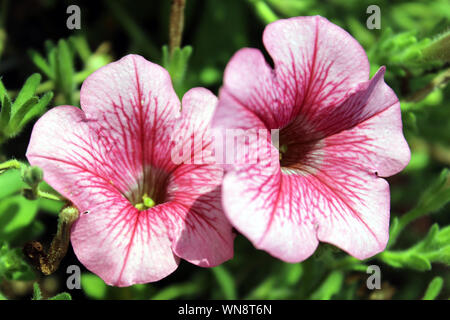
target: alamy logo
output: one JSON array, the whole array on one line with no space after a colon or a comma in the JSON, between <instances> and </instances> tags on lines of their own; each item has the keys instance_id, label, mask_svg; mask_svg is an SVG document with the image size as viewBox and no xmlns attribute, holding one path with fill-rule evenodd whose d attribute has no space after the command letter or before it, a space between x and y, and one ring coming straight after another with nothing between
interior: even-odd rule
<instances>
[{"instance_id":1,"label":"alamy logo","mask_svg":"<svg viewBox=\"0 0 450 320\"><path fill-rule=\"evenodd\" d=\"M381 29L381 10L379 6L375 5L369 5L371 6L367 7L366 14L371 14L367 19L366 24L367 28L371 30L376 29Z\"/></svg>"},{"instance_id":2,"label":"alamy logo","mask_svg":"<svg viewBox=\"0 0 450 320\"><path fill-rule=\"evenodd\" d=\"M367 274L371 274L368 278L366 282L367 287L369 290L380 289L381 289L381 271L379 266L377 265L371 265L367 267Z\"/></svg>"},{"instance_id":3,"label":"alamy logo","mask_svg":"<svg viewBox=\"0 0 450 320\"><path fill-rule=\"evenodd\" d=\"M67 18L66 24L67 28L71 30L76 29L78 30L81 29L81 10L79 6L75 5L71 5L67 7L66 13L71 15Z\"/></svg>"},{"instance_id":4,"label":"alamy logo","mask_svg":"<svg viewBox=\"0 0 450 320\"><path fill-rule=\"evenodd\" d=\"M66 285L69 290L77 289L81 289L81 271L79 266L75 265L70 265L69 267L68 265L66 272L69 276L66 281Z\"/></svg>"}]
</instances>

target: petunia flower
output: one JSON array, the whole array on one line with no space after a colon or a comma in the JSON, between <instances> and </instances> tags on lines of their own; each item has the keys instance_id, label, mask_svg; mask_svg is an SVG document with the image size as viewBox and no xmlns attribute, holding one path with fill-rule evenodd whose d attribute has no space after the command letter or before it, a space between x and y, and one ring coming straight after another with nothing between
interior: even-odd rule
<instances>
[{"instance_id":1,"label":"petunia flower","mask_svg":"<svg viewBox=\"0 0 450 320\"><path fill-rule=\"evenodd\" d=\"M59 106L47 112L34 126L27 154L28 162L43 169L45 181L83 212L72 228L71 241L75 253L82 264L110 285L123 286L154 281L164 278L176 269L181 258L199 266L210 267L217 265L232 257L234 237L231 226L223 214L220 202L220 186L223 175L221 167L211 164L197 164L172 160L173 147L181 142L192 146L194 135L207 138L207 128L218 99L206 89L196 88L186 93L182 100L182 109L172 86L169 74L163 68L136 55L129 55L96 71L84 81L80 94L81 109L73 106Z\"/></svg>"},{"instance_id":2,"label":"petunia flower","mask_svg":"<svg viewBox=\"0 0 450 320\"><path fill-rule=\"evenodd\" d=\"M263 42L273 61L274 69L269 65L260 50L248 48L240 49L232 58L226 68L218 105L212 123L214 130L222 134L227 130L266 130L269 138L278 130L278 146L267 139L267 151L246 139L239 139L242 146L251 149L244 161L236 161L227 169L222 188L224 210L234 227L249 239L254 245L287 262L298 262L307 258L314 252L320 241L333 244L359 259L365 259L385 249L388 240L390 197L388 182L382 178L396 174L406 166L410 158L410 151L402 133L401 113L398 98L383 80L384 66L369 81L369 63L363 48L345 31L322 17L314 16L279 20L267 26L263 35Z\"/></svg>"}]
</instances>

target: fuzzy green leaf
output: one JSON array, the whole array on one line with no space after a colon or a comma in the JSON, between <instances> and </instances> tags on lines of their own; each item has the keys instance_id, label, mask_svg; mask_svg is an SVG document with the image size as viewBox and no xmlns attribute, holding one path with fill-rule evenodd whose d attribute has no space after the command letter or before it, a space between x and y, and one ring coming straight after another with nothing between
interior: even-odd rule
<instances>
[{"instance_id":1,"label":"fuzzy green leaf","mask_svg":"<svg viewBox=\"0 0 450 320\"><path fill-rule=\"evenodd\" d=\"M104 299L106 295L108 287L102 279L95 275L90 273L84 273L81 277L81 285L85 293L89 298L98 299Z\"/></svg>"},{"instance_id":2,"label":"fuzzy green leaf","mask_svg":"<svg viewBox=\"0 0 450 320\"><path fill-rule=\"evenodd\" d=\"M48 63L45 59L41 54L34 50L30 50L29 53L30 57L33 62L47 77L51 79L55 77L53 71Z\"/></svg>"},{"instance_id":3,"label":"fuzzy green leaf","mask_svg":"<svg viewBox=\"0 0 450 320\"><path fill-rule=\"evenodd\" d=\"M442 263L450 266L450 225L440 230L438 225L434 224L430 229L426 237L415 245L407 250L397 251L385 251L378 256L386 263L397 268L406 267L420 271L431 270L431 263Z\"/></svg>"},{"instance_id":4,"label":"fuzzy green leaf","mask_svg":"<svg viewBox=\"0 0 450 320\"><path fill-rule=\"evenodd\" d=\"M20 129L21 128L26 125L29 121L36 117L41 115L45 112L46 108L52 99L53 97L53 92L47 92L42 96L36 104L32 106L29 110L24 116L22 120L19 125Z\"/></svg>"},{"instance_id":5,"label":"fuzzy green leaf","mask_svg":"<svg viewBox=\"0 0 450 320\"><path fill-rule=\"evenodd\" d=\"M433 300L438 296L442 289L444 281L443 282L443 278L439 277L435 277L430 283L427 289L423 298L423 300Z\"/></svg>"},{"instance_id":6,"label":"fuzzy green leaf","mask_svg":"<svg viewBox=\"0 0 450 320\"><path fill-rule=\"evenodd\" d=\"M28 77L13 104L12 109L12 117L14 117L17 112L21 109L23 105L29 101L35 94L37 88L40 83L41 79L41 75L37 73L35 73Z\"/></svg>"},{"instance_id":7,"label":"fuzzy green leaf","mask_svg":"<svg viewBox=\"0 0 450 320\"><path fill-rule=\"evenodd\" d=\"M193 282L187 282L189 283L174 284L166 287L159 291L158 293L151 297L151 300L165 300L176 299L181 297L190 295L194 294L199 291L199 286L197 283Z\"/></svg>"},{"instance_id":8,"label":"fuzzy green leaf","mask_svg":"<svg viewBox=\"0 0 450 320\"><path fill-rule=\"evenodd\" d=\"M16 135L20 132L22 128L20 125L27 113L31 111L39 101L38 97L32 97L24 103L20 108L13 113L8 127L7 134L7 135L11 137Z\"/></svg>"},{"instance_id":9,"label":"fuzzy green leaf","mask_svg":"<svg viewBox=\"0 0 450 320\"><path fill-rule=\"evenodd\" d=\"M35 279L36 276L29 264L24 261L24 257L20 249L17 248L11 249L7 243L0 243L0 279L5 278L9 280L20 280L27 281Z\"/></svg>"},{"instance_id":10,"label":"fuzzy green leaf","mask_svg":"<svg viewBox=\"0 0 450 320\"><path fill-rule=\"evenodd\" d=\"M183 82L186 73L189 60L192 54L193 50L191 46L186 46L182 48L175 48L171 55L167 46L163 46L162 50L163 54L162 62L163 66L169 73L172 79L175 90L179 96L183 95L185 90L183 86Z\"/></svg>"},{"instance_id":11,"label":"fuzzy green leaf","mask_svg":"<svg viewBox=\"0 0 450 320\"><path fill-rule=\"evenodd\" d=\"M33 222L37 213L38 205L37 201L30 201L19 195L6 198L0 201L0 241L3 240L11 241L17 238L22 231Z\"/></svg>"},{"instance_id":12,"label":"fuzzy green leaf","mask_svg":"<svg viewBox=\"0 0 450 320\"><path fill-rule=\"evenodd\" d=\"M3 131L5 131L9 123L11 116L11 108L12 104L8 96L4 94L2 102L2 108L0 112L0 132L6 133Z\"/></svg>"},{"instance_id":13,"label":"fuzzy green leaf","mask_svg":"<svg viewBox=\"0 0 450 320\"><path fill-rule=\"evenodd\" d=\"M325 280L315 292L311 295L311 299L316 300L328 300L332 298L332 296L339 292L340 288L342 287L344 276L341 271L333 271Z\"/></svg>"},{"instance_id":14,"label":"fuzzy green leaf","mask_svg":"<svg viewBox=\"0 0 450 320\"><path fill-rule=\"evenodd\" d=\"M427 47L423 48L422 53L425 60L440 60L444 62L450 62L450 30L448 30L442 34L437 36L436 39L431 42Z\"/></svg>"},{"instance_id":15,"label":"fuzzy green leaf","mask_svg":"<svg viewBox=\"0 0 450 320\"><path fill-rule=\"evenodd\" d=\"M237 299L237 295L234 280L230 273L226 270L224 266L218 266L211 269L220 287L222 292L225 299L232 300Z\"/></svg>"},{"instance_id":16,"label":"fuzzy green leaf","mask_svg":"<svg viewBox=\"0 0 450 320\"><path fill-rule=\"evenodd\" d=\"M72 300L72 298L70 294L66 292L61 292L63 293L60 293L48 299L49 300Z\"/></svg>"},{"instance_id":17,"label":"fuzzy green leaf","mask_svg":"<svg viewBox=\"0 0 450 320\"><path fill-rule=\"evenodd\" d=\"M89 59L92 55L92 53L87 42L85 37L81 36L73 36L69 38L70 43L72 44L78 54L86 65Z\"/></svg>"},{"instance_id":18,"label":"fuzzy green leaf","mask_svg":"<svg viewBox=\"0 0 450 320\"><path fill-rule=\"evenodd\" d=\"M7 92L6 88L4 86L3 82L1 80L1 76L0 79L0 102L3 102L4 97L8 95Z\"/></svg>"},{"instance_id":19,"label":"fuzzy green leaf","mask_svg":"<svg viewBox=\"0 0 450 320\"><path fill-rule=\"evenodd\" d=\"M39 285L36 281L33 285L33 295L32 300L43 300L42 293Z\"/></svg>"},{"instance_id":20,"label":"fuzzy green leaf","mask_svg":"<svg viewBox=\"0 0 450 320\"><path fill-rule=\"evenodd\" d=\"M63 93L64 93L67 103L70 104L72 103L72 92L74 88L74 72L73 57L69 47L65 40L62 39L58 42L57 59L58 76L57 80L61 87Z\"/></svg>"}]
</instances>

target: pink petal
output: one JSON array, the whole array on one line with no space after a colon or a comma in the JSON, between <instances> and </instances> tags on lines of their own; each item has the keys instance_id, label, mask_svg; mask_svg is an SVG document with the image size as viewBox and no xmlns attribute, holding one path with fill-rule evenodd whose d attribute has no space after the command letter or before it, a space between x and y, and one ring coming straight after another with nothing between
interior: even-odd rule
<instances>
[{"instance_id":1,"label":"pink petal","mask_svg":"<svg viewBox=\"0 0 450 320\"><path fill-rule=\"evenodd\" d=\"M214 266L230 258L233 253L233 236L231 226L225 218L219 202L220 184L223 172L221 167L190 164L176 164L171 157L171 150L178 134L188 144L198 134L208 140L207 125L213 113L217 100L209 91L202 89L190 90L183 101L185 109L180 113L180 104L171 86L169 77L166 71L138 56L128 56L97 71L85 81L82 88L81 99L82 110L69 106L56 107L48 112L35 124L27 153L29 163L43 167L45 180L62 195L71 200L80 211L89 211L87 215L82 215L73 227L71 238L74 250L81 263L112 285L122 286L159 280L175 270L179 261L178 255L201 266ZM139 211L132 205L142 201L141 197L145 192L160 205L144 211ZM183 136L186 130L193 134Z\"/></svg>"},{"instance_id":2,"label":"pink petal","mask_svg":"<svg viewBox=\"0 0 450 320\"><path fill-rule=\"evenodd\" d=\"M194 264L206 267L215 266L233 257L233 244L234 236L232 232L232 227L224 215L221 205L221 191L220 187L223 176L223 169L217 165L206 165L208 160L212 163L213 158L206 155L207 148L211 146L211 134L209 130L209 125L218 99L208 90L201 88L195 88L188 91L184 96L182 102L182 119L178 124L173 139L181 146L188 146L189 151L182 164L172 173L167 192L169 200L173 203L170 219L174 228L172 235L174 252L180 257ZM193 166L192 163L201 163Z\"/></svg>"},{"instance_id":3,"label":"pink petal","mask_svg":"<svg viewBox=\"0 0 450 320\"><path fill-rule=\"evenodd\" d=\"M282 154L282 166L246 165L234 164L226 175L223 184L223 204L227 215L234 226L245 235L258 247L286 261L295 262L307 258L315 249L319 240L332 243L362 260L384 250L388 237L389 213L389 188L387 182L376 175L389 176L402 170L409 162L410 152L402 133L400 110L397 95L383 82L384 68L380 69L372 79L368 81L369 65L364 50L347 32L320 17L301 17L277 21L267 26L264 35L264 43L275 64L275 70L270 69L259 50L244 49L235 54L227 67L216 113L213 119L213 126L222 132L230 128L250 129L249 123L258 128L263 127L267 129L280 128L280 145L289 151Z\"/></svg>"},{"instance_id":4,"label":"pink petal","mask_svg":"<svg viewBox=\"0 0 450 320\"><path fill-rule=\"evenodd\" d=\"M343 102L348 91L358 83L367 80L369 76L369 65L366 54L358 42L345 31L322 17L299 17L280 20L268 25L265 30L263 37L264 43L275 64L275 71L271 70L258 50L252 49L243 49L235 54L227 66L224 78L224 88L242 105L260 117L268 128L282 127L298 116L307 118L313 122Z\"/></svg>"},{"instance_id":5,"label":"pink petal","mask_svg":"<svg viewBox=\"0 0 450 320\"><path fill-rule=\"evenodd\" d=\"M263 35L263 41L275 64L275 72L278 78L278 82L284 98L288 97L292 110L291 119L299 115L309 118L316 116L320 117L341 102L347 92L356 84L368 80L370 67L364 50L356 40L344 30L320 16L312 17L299 17L277 21L267 26ZM289 101L284 100L285 105Z\"/></svg>"},{"instance_id":6,"label":"pink petal","mask_svg":"<svg viewBox=\"0 0 450 320\"><path fill-rule=\"evenodd\" d=\"M101 277L107 284L117 286L129 286L133 284L153 282L162 279L174 271L178 266L179 258L174 255L171 248L171 242L168 236L168 230L167 221L164 221L164 214L170 210L171 204L163 204L144 211L139 211L122 197L109 195L107 200L97 205L92 205L88 214L82 214L72 228L71 240L75 253L82 264L91 271Z\"/></svg>"},{"instance_id":7,"label":"pink petal","mask_svg":"<svg viewBox=\"0 0 450 320\"><path fill-rule=\"evenodd\" d=\"M402 127L401 114L399 102L373 116L349 130L346 130L325 139L327 149L334 148L336 149L335 153L338 154L340 159L344 159L348 164L362 171L369 173L375 173L379 176L384 177L388 177L398 173L406 167L410 160L410 150L402 132Z\"/></svg>"},{"instance_id":8,"label":"pink petal","mask_svg":"<svg viewBox=\"0 0 450 320\"><path fill-rule=\"evenodd\" d=\"M212 144L212 138L210 130L210 124L217 102L217 97L208 90L203 88L193 88L184 95L182 101L182 106L181 119L178 121L171 138L174 146L171 151L172 161L177 164L201 164L214 163Z\"/></svg>"},{"instance_id":9,"label":"pink petal","mask_svg":"<svg viewBox=\"0 0 450 320\"><path fill-rule=\"evenodd\" d=\"M166 172L174 169L175 165L167 155L170 154L170 139L173 128L180 115L180 102L173 89L170 77L167 71L161 67L148 61L138 55L128 55L118 61L101 68L88 77L83 83L80 94L80 104L90 122L95 124L98 136L111 148L110 157L115 166L126 170L123 174L138 178L134 186L129 187L140 190L141 195L147 190L143 190L148 183L145 179L156 179L160 177L143 175L145 166L150 164L154 167Z\"/></svg>"},{"instance_id":10,"label":"pink petal","mask_svg":"<svg viewBox=\"0 0 450 320\"><path fill-rule=\"evenodd\" d=\"M312 254L318 245L318 241L315 234L314 221L307 208L302 206L303 196L298 190L302 187L296 184L295 176L283 175L280 169L278 152L270 141L266 141L265 149L251 150L252 154L258 153L259 158L250 164L237 166L225 175L223 186L223 198L222 202L227 216L233 225L253 243L256 247L267 251L274 256L289 262L295 262L303 260ZM256 144L251 144L252 149L257 148ZM258 141L261 146L262 141Z\"/></svg>"},{"instance_id":11,"label":"pink petal","mask_svg":"<svg viewBox=\"0 0 450 320\"><path fill-rule=\"evenodd\" d=\"M44 169L44 179L56 190L65 197L69 199L81 210L89 210L93 200L108 194L118 194L129 195L128 185L134 185L135 178L130 174L122 174L121 167L115 165L108 158L110 146L98 142L98 137L89 126L90 122L86 119L82 110L72 106L60 106L52 109L42 116L34 126L26 156L31 164L39 166Z\"/></svg>"},{"instance_id":12,"label":"pink petal","mask_svg":"<svg viewBox=\"0 0 450 320\"><path fill-rule=\"evenodd\" d=\"M334 244L357 258L363 259L371 256L383 250L387 242L389 221L389 189L386 181L371 174L365 173L347 164L334 154L335 160L331 160L332 154L324 160L319 170L312 173L304 172L292 172L288 170L269 170L260 166L249 167L227 173L223 185L223 204L227 215L234 226L254 243L257 248L265 250L274 256L288 262L299 262L309 257L317 247L319 240ZM317 150L317 157L320 157L321 151ZM308 170L315 171L312 165Z\"/></svg>"},{"instance_id":13,"label":"pink petal","mask_svg":"<svg viewBox=\"0 0 450 320\"><path fill-rule=\"evenodd\" d=\"M287 107L280 100L281 92L277 92L276 79L275 73L266 62L261 52L257 49L245 48L238 51L231 59L227 65L224 75L224 85L220 92L219 104L213 121L218 118L222 122L228 122L223 124L228 124L225 128L240 127L244 127L252 128L253 122L262 122L266 128L278 128L290 118L292 106ZM213 122L213 126L218 126L218 123ZM237 114L241 115L238 117L234 116Z\"/></svg>"},{"instance_id":14,"label":"pink petal","mask_svg":"<svg viewBox=\"0 0 450 320\"><path fill-rule=\"evenodd\" d=\"M157 216L144 212L139 213L125 197L125 186L132 183L131 177L124 177L116 172L119 168L105 158L108 148L97 141L88 121L80 109L70 106L55 107L41 117L34 127L27 153L27 157L31 164L39 166L44 169L44 179L54 188L73 202L80 212L89 211L88 215L82 215L73 227L71 238L74 250L81 263L104 279L108 284L122 286L159 280L175 270L179 259L174 257L164 224Z\"/></svg>"},{"instance_id":15,"label":"pink petal","mask_svg":"<svg viewBox=\"0 0 450 320\"><path fill-rule=\"evenodd\" d=\"M389 86L387 86L383 79L385 68L381 67L371 80L360 83L350 90L344 97L345 99L338 105L324 113L320 109L312 111L308 114L299 116L289 123L283 130L282 135L287 136L298 143L306 138L307 141L316 140L333 135L342 131L349 129L370 118L375 117L380 113L390 108L399 109L398 98ZM401 134L401 119L397 117L392 120L400 123L399 131Z\"/></svg>"},{"instance_id":16,"label":"pink petal","mask_svg":"<svg viewBox=\"0 0 450 320\"><path fill-rule=\"evenodd\" d=\"M202 166L182 165L175 171L169 184L168 191L172 206L171 220L174 227L172 235L173 239L172 247L176 255L194 264L204 267L210 267L218 265L233 257L233 242L234 238L231 225L224 215L221 203L221 184L223 176L223 170L216 166Z\"/></svg>"},{"instance_id":17,"label":"pink petal","mask_svg":"<svg viewBox=\"0 0 450 320\"><path fill-rule=\"evenodd\" d=\"M285 175L275 168L257 166L253 166L227 173L223 183L223 204L226 213L232 224L258 248L265 250L274 256L288 262L297 262L308 258L315 250L318 244L314 226L314 220L305 204L301 190L304 186L299 185L293 177Z\"/></svg>"},{"instance_id":18,"label":"pink petal","mask_svg":"<svg viewBox=\"0 0 450 320\"><path fill-rule=\"evenodd\" d=\"M339 154L340 146L327 147L323 150L324 154L324 159L319 170L312 175L305 177L299 177L314 196L307 200L309 211L314 215L317 228L317 235L320 241L332 243L359 259L365 259L383 251L387 243L389 235L389 224L390 202L389 185L385 180L372 173L367 173L347 162L344 155Z\"/></svg>"}]
</instances>

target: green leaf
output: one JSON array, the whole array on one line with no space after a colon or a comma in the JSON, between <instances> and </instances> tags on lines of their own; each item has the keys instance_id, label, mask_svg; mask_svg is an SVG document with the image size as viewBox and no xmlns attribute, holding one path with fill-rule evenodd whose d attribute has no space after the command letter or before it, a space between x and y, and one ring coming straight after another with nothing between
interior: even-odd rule
<instances>
[{"instance_id":1,"label":"green leaf","mask_svg":"<svg viewBox=\"0 0 450 320\"><path fill-rule=\"evenodd\" d=\"M417 206L421 211L426 213L430 212L434 212L439 210L450 201L450 170L446 168L441 173L439 176L432 184L422 195Z\"/></svg>"},{"instance_id":2,"label":"green leaf","mask_svg":"<svg viewBox=\"0 0 450 320\"><path fill-rule=\"evenodd\" d=\"M66 292L61 292L63 293L60 293L48 299L49 300L72 300L72 298L70 294Z\"/></svg>"},{"instance_id":3,"label":"green leaf","mask_svg":"<svg viewBox=\"0 0 450 320\"><path fill-rule=\"evenodd\" d=\"M184 296L188 296L194 294L198 292L199 288L198 284L194 282L187 282L189 283L176 284L168 286L164 288L152 297L151 300L165 300L176 299Z\"/></svg>"},{"instance_id":4,"label":"green leaf","mask_svg":"<svg viewBox=\"0 0 450 320\"><path fill-rule=\"evenodd\" d=\"M43 300L42 293L39 285L36 281L33 285L33 295L32 300Z\"/></svg>"},{"instance_id":5,"label":"green leaf","mask_svg":"<svg viewBox=\"0 0 450 320\"><path fill-rule=\"evenodd\" d=\"M303 268L301 264L300 263L296 263L294 264L284 264L284 268L283 277L287 285L295 285L299 281L303 274Z\"/></svg>"},{"instance_id":6,"label":"green leaf","mask_svg":"<svg viewBox=\"0 0 450 320\"><path fill-rule=\"evenodd\" d=\"M435 223L430 229L426 237L409 249L400 251L385 251L377 256L386 263L394 267L399 268L406 267L420 271L431 270L431 263L442 263L450 266L450 225L439 230L439 226Z\"/></svg>"},{"instance_id":7,"label":"green leaf","mask_svg":"<svg viewBox=\"0 0 450 320\"><path fill-rule=\"evenodd\" d=\"M4 86L3 82L1 80L1 76L0 78L0 102L2 102L5 96L8 96L6 88Z\"/></svg>"},{"instance_id":8,"label":"green leaf","mask_svg":"<svg viewBox=\"0 0 450 320\"><path fill-rule=\"evenodd\" d=\"M36 276L29 264L24 261L24 257L20 249L16 248L12 249L9 246L6 242L2 243L0 241L0 279L4 277L9 280L20 280L27 281L34 280Z\"/></svg>"},{"instance_id":9,"label":"green leaf","mask_svg":"<svg viewBox=\"0 0 450 320\"><path fill-rule=\"evenodd\" d=\"M272 291L273 291L276 284L276 278L274 277L268 277L260 284L249 293L245 298L245 299L250 300L254 300L267 299L267 298Z\"/></svg>"},{"instance_id":10,"label":"green leaf","mask_svg":"<svg viewBox=\"0 0 450 320\"><path fill-rule=\"evenodd\" d=\"M416 270L421 271L426 271L431 270L432 267L430 261L425 257L421 255L415 253L411 253L408 258L407 262L406 262L409 267Z\"/></svg>"},{"instance_id":11,"label":"green leaf","mask_svg":"<svg viewBox=\"0 0 450 320\"><path fill-rule=\"evenodd\" d=\"M417 219L428 214L438 211L444 207L450 200L450 172L447 168L442 170L438 178L436 178L428 188L422 193L416 206L411 210L399 218L398 222L390 228L390 233L389 246L392 246L396 241L401 232L408 224Z\"/></svg>"},{"instance_id":12,"label":"green leaf","mask_svg":"<svg viewBox=\"0 0 450 320\"><path fill-rule=\"evenodd\" d=\"M67 104L72 104L72 93L74 89L74 73L73 57L69 47L67 43L64 39L58 41L57 60L58 75L57 80L60 85L65 96Z\"/></svg>"},{"instance_id":13,"label":"green leaf","mask_svg":"<svg viewBox=\"0 0 450 320\"><path fill-rule=\"evenodd\" d=\"M22 105L13 113L8 127L8 132L6 133L10 136L14 136L18 134L21 130L22 128L20 125L22 121L28 112L30 112L35 105L38 104L39 100L37 97L33 97L29 99Z\"/></svg>"},{"instance_id":14,"label":"green leaf","mask_svg":"<svg viewBox=\"0 0 450 320\"><path fill-rule=\"evenodd\" d=\"M163 46L162 50L163 54L162 62L163 66L169 73L171 77L175 90L179 96L183 96L185 89L183 83L187 69L189 59L191 56L193 50L191 46L186 46L182 48L175 48L171 55L167 46Z\"/></svg>"},{"instance_id":15,"label":"green leaf","mask_svg":"<svg viewBox=\"0 0 450 320\"><path fill-rule=\"evenodd\" d=\"M42 292L38 283L39 282L35 282L33 285L33 295L32 300L72 300L71 296L69 293L65 292L60 293L54 296L47 299L44 298L42 294Z\"/></svg>"},{"instance_id":16,"label":"green leaf","mask_svg":"<svg viewBox=\"0 0 450 320\"><path fill-rule=\"evenodd\" d=\"M53 71L50 66L45 59L41 54L34 50L30 50L29 53L31 59L34 63L47 77L51 79L55 77Z\"/></svg>"},{"instance_id":17,"label":"green leaf","mask_svg":"<svg viewBox=\"0 0 450 320\"><path fill-rule=\"evenodd\" d=\"M264 0L252 0L248 1L251 2L254 6L255 11L258 16L264 23L268 24L275 21L279 19L277 16L270 7Z\"/></svg>"},{"instance_id":18,"label":"green leaf","mask_svg":"<svg viewBox=\"0 0 450 320\"><path fill-rule=\"evenodd\" d=\"M316 300L328 300L332 298L336 293L338 293L342 286L344 277L343 273L340 271L333 271L325 280L317 290L311 295L311 299Z\"/></svg>"},{"instance_id":19,"label":"green leaf","mask_svg":"<svg viewBox=\"0 0 450 320\"><path fill-rule=\"evenodd\" d=\"M83 36L73 36L68 39L73 46L82 60L83 60L84 64L87 64L89 59L92 55L92 53L90 49L87 41L85 37Z\"/></svg>"},{"instance_id":20,"label":"green leaf","mask_svg":"<svg viewBox=\"0 0 450 320\"><path fill-rule=\"evenodd\" d=\"M442 34L437 36L435 40L434 40L427 46L422 50L423 56L425 60L440 60L444 62L450 62L450 30L448 30Z\"/></svg>"},{"instance_id":21,"label":"green leaf","mask_svg":"<svg viewBox=\"0 0 450 320\"><path fill-rule=\"evenodd\" d=\"M28 78L19 93L14 103L11 103L5 91L3 95L0 92L0 96L3 96L1 113L0 114L0 139L1 136L10 138L15 136L20 133L21 130L26 123L34 117L42 114L45 108L52 98L54 93L48 92L40 99L34 95L40 82L41 77L37 72ZM0 91L4 90L3 83L0 87L3 88Z\"/></svg>"},{"instance_id":22,"label":"green leaf","mask_svg":"<svg viewBox=\"0 0 450 320\"><path fill-rule=\"evenodd\" d=\"M18 192L19 191L20 191L25 184L23 182L21 178L21 174L20 170L8 170L5 172L0 174L0 186L5 186L1 188L0 189L0 200L3 198Z\"/></svg>"},{"instance_id":23,"label":"green leaf","mask_svg":"<svg viewBox=\"0 0 450 320\"><path fill-rule=\"evenodd\" d=\"M9 123L11 116L11 102L8 96L4 95L2 102L2 108L0 114L0 132L7 133L5 132Z\"/></svg>"},{"instance_id":24,"label":"green leaf","mask_svg":"<svg viewBox=\"0 0 450 320\"><path fill-rule=\"evenodd\" d=\"M434 300L438 296L442 289L444 281L443 278L439 277L435 277L430 283L427 289L423 298L423 300Z\"/></svg>"},{"instance_id":25,"label":"green leaf","mask_svg":"<svg viewBox=\"0 0 450 320\"><path fill-rule=\"evenodd\" d=\"M83 289L85 293L89 298L96 299L104 299L106 295L107 291L107 286L103 280L97 276L93 274L89 273L84 273L81 277L81 284Z\"/></svg>"},{"instance_id":26,"label":"green leaf","mask_svg":"<svg viewBox=\"0 0 450 320\"><path fill-rule=\"evenodd\" d=\"M59 78L59 70L57 62L57 48L53 46L52 47L48 47L48 58L49 66L51 70L51 74L54 76L51 79L56 82Z\"/></svg>"},{"instance_id":27,"label":"green leaf","mask_svg":"<svg viewBox=\"0 0 450 320\"><path fill-rule=\"evenodd\" d=\"M32 106L24 116L22 120L19 125L20 129L21 128L25 125L32 119L43 114L46 109L47 106L52 99L53 97L53 92L47 92L38 100L40 101L33 106Z\"/></svg>"},{"instance_id":28,"label":"green leaf","mask_svg":"<svg viewBox=\"0 0 450 320\"><path fill-rule=\"evenodd\" d=\"M37 201L31 201L27 200L20 195L2 199L0 202L0 241L2 240L11 241L17 238L21 231L33 222L37 213L38 205Z\"/></svg>"},{"instance_id":29,"label":"green leaf","mask_svg":"<svg viewBox=\"0 0 450 320\"><path fill-rule=\"evenodd\" d=\"M233 277L229 273L224 266L218 266L210 269L213 273L220 287L224 297L228 300L233 300L237 299L237 297L235 285Z\"/></svg>"},{"instance_id":30,"label":"green leaf","mask_svg":"<svg viewBox=\"0 0 450 320\"><path fill-rule=\"evenodd\" d=\"M22 106L30 100L34 95L37 88L40 83L41 79L41 75L37 73L35 73L28 77L13 104L12 109L12 117L14 117L16 113L20 110Z\"/></svg>"}]
</instances>

